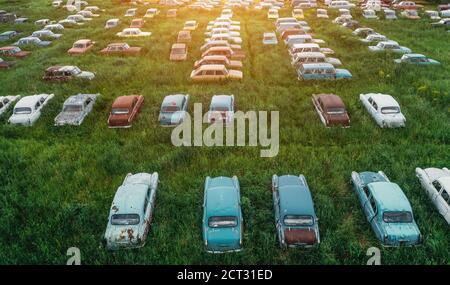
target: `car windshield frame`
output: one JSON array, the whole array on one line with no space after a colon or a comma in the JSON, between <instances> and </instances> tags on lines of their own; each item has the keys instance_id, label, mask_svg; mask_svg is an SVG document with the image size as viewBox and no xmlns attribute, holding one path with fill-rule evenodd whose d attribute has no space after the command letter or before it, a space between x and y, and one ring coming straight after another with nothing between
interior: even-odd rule
<instances>
[{"instance_id":1,"label":"car windshield frame","mask_svg":"<svg viewBox=\"0 0 450 285\"><path fill-rule=\"evenodd\" d=\"M288 227L305 226L313 226L314 224L314 217L311 215L294 215L288 214L283 217L283 221L284 225ZM293 220L290 222L286 221L288 220Z\"/></svg>"},{"instance_id":2,"label":"car windshield frame","mask_svg":"<svg viewBox=\"0 0 450 285\"><path fill-rule=\"evenodd\" d=\"M413 221L413 216L411 212L409 211L385 211L382 217L384 222L387 223L412 223ZM401 216L402 214L403 216L403 217Z\"/></svg>"},{"instance_id":3,"label":"car windshield frame","mask_svg":"<svg viewBox=\"0 0 450 285\"><path fill-rule=\"evenodd\" d=\"M237 216L212 216L208 218L208 227L211 228L230 228L235 227L238 225L238 221Z\"/></svg>"},{"instance_id":4,"label":"car windshield frame","mask_svg":"<svg viewBox=\"0 0 450 285\"><path fill-rule=\"evenodd\" d=\"M140 222L140 215L138 214L113 214L111 217L110 221L111 225L138 225Z\"/></svg>"}]
</instances>

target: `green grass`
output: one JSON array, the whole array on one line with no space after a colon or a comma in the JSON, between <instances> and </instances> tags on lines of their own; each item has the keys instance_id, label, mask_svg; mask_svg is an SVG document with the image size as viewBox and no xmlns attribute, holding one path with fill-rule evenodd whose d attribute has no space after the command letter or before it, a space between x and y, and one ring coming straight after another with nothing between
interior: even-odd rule
<instances>
[{"instance_id":1,"label":"green grass","mask_svg":"<svg viewBox=\"0 0 450 285\"><path fill-rule=\"evenodd\" d=\"M0 264L64 264L67 260L66 249L79 246L84 264L366 264L366 249L380 245L365 219L349 181L351 171L382 170L404 190L412 205L417 223L425 238L423 246L411 248L382 248L382 264L450 264L449 228L422 190L414 172L415 167L450 167L450 55L450 35L442 29L431 29L428 20L369 21L357 16L358 20L417 52L442 62L441 66L428 67L398 66L393 63L394 54L373 54L347 30L331 23L336 13L328 20L317 20L312 10L305 15L316 38L324 39L354 76L351 81L327 82L298 82L284 45L262 46L262 32L275 30L263 11L236 11L234 19L241 21L241 32L247 57L244 62L244 81L215 84L194 84L188 79L194 60L199 59L206 23L219 15L220 9L209 12L180 9L177 19L168 19L161 15L147 23L144 30L154 33L150 39L127 40L128 44L146 47L145 55L136 58L102 57L97 52L111 42L118 41L114 34L130 23L122 16L127 8L108 1L91 0L91 3L107 9L99 18L77 29L69 29L49 48L31 48L33 56L17 62L14 68L0 73L0 95L18 94L55 93L55 99L47 106L38 122L31 128L6 125L11 110L0 119ZM191 102L201 102L205 112L213 94L235 94L238 110L280 111L280 154L274 158L259 158L259 147L173 147L170 141L171 129L159 127L157 120L160 104L165 95L179 92L191 94ZM101 248L101 240L106 226L109 208L116 190L127 173L159 171L160 181L156 214L146 246L138 250L110 253ZM271 175L304 173L311 188L320 225L322 242L318 248L306 250L280 250L276 241L271 195L269 187ZM203 183L207 175L239 176L245 225L244 251L234 254L212 255L204 252L201 234ZM407 128L387 130L378 128L359 102L359 93L386 92L397 98L407 119ZM350 129L324 128L312 106L311 94L328 92L340 95L347 105L353 123ZM81 127L53 127L53 121L66 97L81 92L103 94ZM144 108L132 129L108 129L106 123L111 104L116 96L142 93L145 97ZM69 13L49 7L50 0L16 1L0 0L0 7L30 18L31 22L19 28L27 35L37 28L32 23L39 18L61 19ZM97 78L91 82L75 81L63 84L46 83L41 80L45 68L55 64L74 64L85 70L97 72ZM194 32L187 62L175 63L168 60L170 47L186 20L198 20L201 26ZM98 42L92 53L78 57L70 57L65 54L75 40L88 37ZM109 31L103 29L106 19L120 17L123 21L119 28ZM0 32L19 27L2 24ZM289 16L289 9L282 9L281 16ZM143 14L147 7L139 7L139 14Z\"/></svg>"}]
</instances>

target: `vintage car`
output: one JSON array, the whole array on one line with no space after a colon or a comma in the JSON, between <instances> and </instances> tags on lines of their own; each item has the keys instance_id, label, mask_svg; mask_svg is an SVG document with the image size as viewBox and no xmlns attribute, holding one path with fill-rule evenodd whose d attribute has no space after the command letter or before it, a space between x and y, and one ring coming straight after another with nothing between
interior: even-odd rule
<instances>
[{"instance_id":1,"label":"vintage car","mask_svg":"<svg viewBox=\"0 0 450 285\"><path fill-rule=\"evenodd\" d=\"M107 21L105 25L105 29L109 29L117 27L119 25L120 21L119 19L111 19L107 20Z\"/></svg>"},{"instance_id":2,"label":"vintage car","mask_svg":"<svg viewBox=\"0 0 450 285\"><path fill-rule=\"evenodd\" d=\"M43 30L57 31L61 31L65 29L63 25L59 24L51 24L44 26Z\"/></svg>"},{"instance_id":3,"label":"vintage car","mask_svg":"<svg viewBox=\"0 0 450 285\"><path fill-rule=\"evenodd\" d=\"M243 65L241 61L233 60L228 60L230 59L223 55L215 55L211 56L206 56L198 60L194 63L194 69L196 69L203 65L214 64L218 64L225 65L227 69L238 69L238 70L242 69Z\"/></svg>"},{"instance_id":4,"label":"vintage car","mask_svg":"<svg viewBox=\"0 0 450 285\"><path fill-rule=\"evenodd\" d=\"M368 43L381 42L388 41L388 38L386 36L376 33L374 33L367 36L363 39L360 39L361 42Z\"/></svg>"},{"instance_id":5,"label":"vintage car","mask_svg":"<svg viewBox=\"0 0 450 285\"><path fill-rule=\"evenodd\" d=\"M243 230L244 228L240 197L240 186L237 176L230 177L216 177L215 178L207 177L205 181L204 192L203 212L202 226L203 238L206 250L211 253L220 253L224 252L241 251L243 244Z\"/></svg>"},{"instance_id":6,"label":"vintage car","mask_svg":"<svg viewBox=\"0 0 450 285\"><path fill-rule=\"evenodd\" d=\"M242 60L245 58L245 53L242 51L237 51L229 47L225 46L215 46L217 47L212 47L203 52L201 56L202 58L206 56L217 55L223 55L227 57L231 60L231 59Z\"/></svg>"},{"instance_id":7,"label":"vintage car","mask_svg":"<svg viewBox=\"0 0 450 285\"><path fill-rule=\"evenodd\" d=\"M220 28L224 28L230 31L240 31L240 26L238 25L234 25L230 24L230 22L225 21L223 22L215 22L212 24L207 26L206 30L209 31L210 31L213 29Z\"/></svg>"},{"instance_id":8,"label":"vintage car","mask_svg":"<svg viewBox=\"0 0 450 285\"><path fill-rule=\"evenodd\" d=\"M299 66L297 70L298 80L325 80L329 79L333 80L342 79L351 79L352 77L351 73L345 69L337 69L330 63L306 63L308 64L303 64Z\"/></svg>"},{"instance_id":9,"label":"vintage car","mask_svg":"<svg viewBox=\"0 0 450 285\"><path fill-rule=\"evenodd\" d=\"M426 169L418 168L415 169L416 175L420 182L422 187L425 191L432 202L450 226L450 170L445 167L441 169L437 168L424 168Z\"/></svg>"},{"instance_id":10,"label":"vintage car","mask_svg":"<svg viewBox=\"0 0 450 285\"><path fill-rule=\"evenodd\" d=\"M23 17L19 17L21 18L18 18L14 20L14 24L23 24L28 22L29 18Z\"/></svg>"},{"instance_id":11,"label":"vintage car","mask_svg":"<svg viewBox=\"0 0 450 285\"><path fill-rule=\"evenodd\" d=\"M68 50L68 54L71 55L78 55L83 54L90 50L94 46L95 42L88 39L77 40L73 45L72 48Z\"/></svg>"},{"instance_id":12,"label":"vintage car","mask_svg":"<svg viewBox=\"0 0 450 285\"><path fill-rule=\"evenodd\" d=\"M350 120L345 104L339 96L332 94L313 94L312 99L313 104L323 124L327 127L333 126L350 127Z\"/></svg>"},{"instance_id":13,"label":"vintage car","mask_svg":"<svg viewBox=\"0 0 450 285\"><path fill-rule=\"evenodd\" d=\"M370 9L367 9L362 11L362 16L367 19L378 19L378 16L377 16L375 11Z\"/></svg>"},{"instance_id":14,"label":"vintage car","mask_svg":"<svg viewBox=\"0 0 450 285\"><path fill-rule=\"evenodd\" d=\"M183 123L187 113L188 104L189 100L189 95L181 94L177 94L173 95L169 95L165 97L161 105L161 107L158 120L161 126L175 126Z\"/></svg>"},{"instance_id":15,"label":"vintage car","mask_svg":"<svg viewBox=\"0 0 450 285\"><path fill-rule=\"evenodd\" d=\"M1 58L0 59L0 69L8 69L12 67L16 62L12 61L6 61Z\"/></svg>"},{"instance_id":16,"label":"vintage car","mask_svg":"<svg viewBox=\"0 0 450 285\"><path fill-rule=\"evenodd\" d=\"M264 33L263 34L263 39L262 41L264 45L274 45L278 44L278 42L277 38L276 33L272 32L266 32Z\"/></svg>"},{"instance_id":17,"label":"vintage car","mask_svg":"<svg viewBox=\"0 0 450 285\"><path fill-rule=\"evenodd\" d=\"M133 122L136 118L144 102L144 96L140 95L128 95L126 96L120 96L113 102L111 111L108 120L108 124L109 128L130 128Z\"/></svg>"},{"instance_id":18,"label":"vintage car","mask_svg":"<svg viewBox=\"0 0 450 285\"><path fill-rule=\"evenodd\" d=\"M106 55L137 55L141 53L142 49L141 47L131 47L126 43L111 43L105 48L100 51L101 54Z\"/></svg>"},{"instance_id":19,"label":"vintage car","mask_svg":"<svg viewBox=\"0 0 450 285\"><path fill-rule=\"evenodd\" d=\"M423 7L423 5L419 5L414 2L410 1L402 1L397 4L395 4L394 3L393 8L401 10L416 10Z\"/></svg>"},{"instance_id":20,"label":"vintage car","mask_svg":"<svg viewBox=\"0 0 450 285\"><path fill-rule=\"evenodd\" d=\"M268 10L267 14L267 18L270 19L278 19L279 17L278 9L276 9L272 8Z\"/></svg>"},{"instance_id":21,"label":"vintage car","mask_svg":"<svg viewBox=\"0 0 450 285\"><path fill-rule=\"evenodd\" d=\"M421 54L405 54L399 59L395 59L394 62L397 63L405 63L421 65L438 65L441 63L437 61L426 57L425 55Z\"/></svg>"},{"instance_id":22,"label":"vintage car","mask_svg":"<svg viewBox=\"0 0 450 285\"><path fill-rule=\"evenodd\" d=\"M447 11L442 11L440 12L440 16L443 18L449 18L450 16L450 10L445 10Z\"/></svg>"},{"instance_id":23,"label":"vintage car","mask_svg":"<svg viewBox=\"0 0 450 285\"><path fill-rule=\"evenodd\" d=\"M31 36L34 37L36 37L42 39L49 38L53 39L57 39L61 37L63 35L61 34L56 34L50 30L41 30L33 32Z\"/></svg>"},{"instance_id":24,"label":"vintage car","mask_svg":"<svg viewBox=\"0 0 450 285\"><path fill-rule=\"evenodd\" d=\"M284 40L288 37L294 35L303 35L307 34L305 30L297 28L292 28L294 29L287 29L282 32L281 31L280 37L283 41Z\"/></svg>"},{"instance_id":25,"label":"vintage car","mask_svg":"<svg viewBox=\"0 0 450 285\"><path fill-rule=\"evenodd\" d=\"M234 95L214 95L211 100L211 101L207 117L208 119L208 123L213 123L220 122L224 124L227 124L233 121L234 115L234 106L235 104Z\"/></svg>"},{"instance_id":26,"label":"vintage car","mask_svg":"<svg viewBox=\"0 0 450 285\"><path fill-rule=\"evenodd\" d=\"M187 43L191 42L192 39L191 34L189 30L180 30L177 37L177 43Z\"/></svg>"},{"instance_id":27,"label":"vintage car","mask_svg":"<svg viewBox=\"0 0 450 285\"><path fill-rule=\"evenodd\" d=\"M147 18L153 18L161 12L158 9L154 8L148 8L144 16L142 17Z\"/></svg>"},{"instance_id":28,"label":"vintage car","mask_svg":"<svg viewBox=\"0 0 450 285\"><path fill-rule=\"evenodd\" d=\"M291 46L290 46L288 50L291 57L295 54L301 52L321 52L325 54L334 54L333 50L329 48L322 48L316 43L295 43Z\"/></svg>"},{"instance_id":29,"label":"vintage car","mask_svg":"<svg viewBox=\"0 0 450 285\"><path fill-rule=\"evenodd\" d=\"M384 15L386 20L396 20L397 18L397 16L395 10L388 9L384 9Z\"/></svg>"},{"instance_id":30,"label":"vintage car","mask_svg":"<svg viewBox=\"0 0 450 285\"><path fill-rule=\"evenodd\" d=\"M211 81L217 81L230 79L231 80L242 80L243 76L243 72L239 70L229 70L223 65L219 65L213 64L215 65L203 65L196 69L192 71L190 77L194 82Z\"/></svg>"},{"instance_id":31,"label":"vintage car","mask_svg":"<svg viewBox=\"0 0 450 285\"><path fill-rule=\"evenodd\" d=\"M292 17L296 18L297 19L302 19L304 18L304 14L302 9L296 8L295 7L292 11Z\"/></svg>"},{"instance_id":32,"label":"vintage car","mask_svg":"<svg viewBox=\"0 0 450 285\"><path fill-rule=\"evenodd\" d=\"M272 180L272 189L273 201L275 220L275 224L279 243L281 247L310 247L320 243L320 237L319 232L318 219L315 213L314 206L311 193L305 178L303 175L296 176L294 175L283 175L281 176L273 175Z\"/></svg>"},{"instance_id":33,"label":"vintage car","mask_svg":"<svg viewBox=\"0 0 450 285\"><path fill-rule=\"evenodd\" d=\"M233 44L241 44L242 42L242 41L241 37L233 36L232 36L228 33L224 33L222 34L215 34L210 37L205 39L205 42L221 40L225 40Z\"/></svg>"},{"instance_id":34,"label":"vintage car","mask_svg":"<svg viewBox=\"0 0 450 285\"><path fill-rule=\"evenodd\" d=\"M360 94L360 100L369 113L378 125L382 128L392 128L405 127L406 120L404 116L401 112L400 106L396 100L390 95L383 94L377 93L370 93L366 94Z\"/></svg>"},{"instance_id":35,"label":"vintage car","mask_svg":"<svg viewBox=\"0 0 450 285\"><path fill-rule=\"evenodd\" d=\"M201 46L200 51L203 52L207 50L212 47L227 47L233 50L234 51L241 52L242 48L241 45L230 44L228 41L224 40L216 40L214 41L210 41L206 43Z\"/></svg>"},{"instance_id":36,"label":"vintage car","mask_svg":"<svg viewBox=\"0 0 450 285\"><path fill-rule=\"evenodd\" d=\"M86 18L82 15L78 14L73 14L75 15L69 15L66 19L70 21L74 21L78 23L82 23L85 22L90 21L93 19L91 18Z\"/></svg>"},{"instance_id":37,"label":"vintage car","mask_svg":"<svg viewBox=\"0 0 450 285\"><path fill-rule=\"evenodd\" d=\"M408 19L415 20L421 19L421 18L418 14L417 10L405 10L401 12L401 16Z\"/></svg>"},{"instance_id":38,"label":"vintage car","mask_svg":"<svg viewBox=\"0 0 450 285\"><path fill-rule=\"evenodd\" d=\"M437 22L433 23L431 23L431 26L434 27L442 27L449 28L450 26L450 18L444 18Z\"/></svg>"},{"instance_id":39,"label":"vintage car","mask_svg":"<svg viewBox=\"0 0 450 285\"><path fill-rule=\"evenodd\" d=\"M2 13L4 14L0 14L0 23L13 23L15 22L17 18L16 14L12 13Z\"/></svg>"},{"instance_id":40,"label":"vintage car","mask_svg":"<svg viewBox=\"0 0 450 285\"><path fill-rule=\"evenodd\" d=\"M39 26L44 26L50 24L52 21L48 19L38 19L40 20L36 20L34 23L34 25Z\"/></svg>"},{"instance_id":41,"label":"vintage car","mask_svg":"<svg viewBox=\"0 0 450 285\"><path fill-rule=\"evenodd\" d=\"M84 25L84 23L79 23L73 20L65 19L58 21L58 25L59 24L66 28L74 27L82 25Z\"/></svg>"},{"instance_id":42,"label":"vintage car","mask_svg":"<svg viewBox=\"0 0 450 285\"><path fill-rule=\"evenodd\" d=\"M143 27L145 23L146 22L142 19L132 19L131 23L130 24L130 28L139 28L139 29Z\"/></svg>"},{"instance_id":43,"label":"vintage car","mask_svg":"<svg viewBox=\"0 0 450 285\"><path fill-rule=\"evenodd\" d=\"M221 22L227 22L231 24L231 25L235 25L239 26L240 24L240 22L238 21L234 21L230 19L232 18L224 17L220 17L216 18L216 19L209 22L208 25L213 25L214 23Z\"/></svg>"},{"instance_id":44,"label":"vintage car","mask_svg":"<svg viewBox=\"0 0 450 285\"><path fill-rule=\"evenodd\" d=\"M428 10L426 12L425 10L425 15L432 20L440 20L441 18L438 11Z\"/></svg>"},{"instance_id":45,"label":"vintage car","mask_svg":"<svg viewBox=\"0 0 450 285\"><path fill-rule=\"evenodd\" d=\"M19 95L15 95L17 96L0 96L0 115L2 115L16 100L20 99L21 96Z\"/></svg>"},{"instance_id":46,"label":"vintage car","mask_svg":"<svg viewBox=\"0 0 450 285\"><path fill-rule=\"evenodd\" d=\"M131 8L127 10L124 15L126 17L134 17L136 16L137 8Z\"/></svg>"},{"instance_id":47,"label":"vintage car","mask_svg":"<svg viewBox=\"0 0 450 285\"><path fill-rule=\"evenodd\" d=\"M95 78L95 73L86 71L82 71L76 66L54 66L47 68L43 77L43 80L50 81L67 81L73 78L77 78L91 80Z\"/></svg>"},{"instance_id":48,"label":"vintage car","mask_svg":"<svg viewBox=\"0 0 450 285\"><path fill-rule=\"evenodd\" d=\"M192 31L196 30L198 26L198 22L194 20L190 20L192 21L186 21L184 25L183 30Z\"/></svg>"},{"instance_id":49,"label":"vintage car","mask_svg":"<svg viewBox=\"0 0 450 285\"><path fill-rule=\"evenodd\" d=\"M176 43L172 45L170 54L169 59L172 61L183 61L187 59L188 49L187 45L184 43Z\"/></svg>"},{"instance_id":50,"label":"vintage car","mask_svg":"<svg viewBox=\"0 0 450 285\"><path fill-rule=\"evenodd\" d=\"M21 50L20 47L14 46L7 46L3 47L0 47L0 55L7 57L14 57L20 59L24 58L31 54L31 52Z\"/></svg>"},{"instance_id":51,"label":"vintage car","mask_svg":"<svg viewBox=\"0 0 450 285\"><path fill-rule=\"evenodd\" d=\"M446 3L448 4L444 4L438 5L438 11L443 11L450 10L450 3Z\"/></svg>"},{"instance_id":52,"label":"vintage car","mask_svg":"<svg viewBox=\"0 0 450 285\"><path fill-rule=\"evenodd\" d=\"M320 52L300 52L302 53L297 53L292 56L292 60L291 63L294 67L299 68L301 65L311 63L329 63L336 67L342 65L342 63L339 59L326 57L326 55Z\"/></svg>"},{"instance_id":53,"label":"vintage car","mask_svg":"<svg viewBox=\"0 0 450 285\"><path fill-rule=\"evenodd\" d=\"M323 18L327 19L329 18L328 13L326 9L317 9L317 12L316 17L319 18Z\"/></svg>"},{"instance_id":54,"label":"vintage car","mask_svg":"<svg viewBox=\"0 0 450 285\"><path fill-rule=\"evenodd\" d=\"M417 245L422 242L422 236L414 220L411 206L407 198L401 189L396 183L392 183L382 171L376 172L352 172L351 177L351 181L354 186L357 195L364 213L376 236L383 246Z\"/></svg>"},{"instance_id":55,"label":"vintage car","mask_svg":"<svg viewBox=\"0 0 450 285\"><path fill-rule=\"evenodd\" d=\"M155 172L151 174L147 173L127 174L121 186L118 188L113 200L109 213L108 222L104 236L103 242L106 249L111 250L138 248L144 246L150 229L156 205L156 194L158 187L158 173Z\"/></svg>"},{"instance_id":56,"label":"vintage car","mask_svg":"<svg viewBox=\"0 0 450 285\"><path fill-rule=\"evenodd\" d=\"M15 104L12 116L8 119L8 123L13 124L19 124L29 126L33 125L39 118L41 114L42 109L54 96L54 94L40 94L38 95L34 95L22 97L19 101Z\"/></svg>"},{"instance_id":57,"label":"vintage car","mask_svg":"<svg viewBox=\"0 0 450 285\"><path fill-rule=\"evenodd\" d=\"M356 5L348 1L344 1L338 0L340 1L330 1L330 3L328 5L329 8L334 9L350 9L355 7Z\"/></svg>"},{"instance_id":58,"label":"vintage car","mask_svg":"<svg viewBox=\"0 0 450 285\"><path fill-rule=\"evenodd\" d=\"M394 41L382 41L384 42L380 42L375 46L369 46L369 51L376 52L392 51L393 52L403 54L411 53L411 51L409 48L401 46L396 42Z\"/></svg>"},{"instance_id":59,"label":"vintage car","mask_svg":"<svg viewBox=\"0 0 450 285\"><path fill-rule=\"evenodd\" d=\"M33 45L41 47L45 47L50 45L53 42L49 41L44 41L38 38L39 37L30 36L29 37L25 37L20 39L15 43L12 45L18 46L22 46Z\"/></svg>"},{"instance_id":60,"label":"vintage car","mask_svg":"<svg viewBox=\"0 0 450 285\"><path fill-rule=\"evenodd\" d=\"M167 9L166 16L168 18L172 18L177 17L177 9L169 9L168 11Z\"/></svg>"},{"instance_id":61,"label":"vintage car","mask_svg":"<svg viewBox=\"0 0 450 285\"><path fill-rule=\"evenodd\" d=\"M7 31L0 34L0 41L6 41L12 39L20 34L16 31Z\"/></svg>"},{"instance_id":62,"label":"vintage car","mask_svg":"<svg viewBox=\"0 0 450 285\"><path fill-rule=\"evenodd\" d=\"M55 126L72 125L81 125L86 116L91 112L96 99L100 94L80 94L71 96L64 102L62 111L58 114L54 121L55 121Z\"/></svg>"},{"instance_id":63,"label":"vintage car","mask_svg":"<svg viewBox=\"0 0 450 285\"><path fill-rule=\"evenodd\" d=\"M227 27L213 27L212 29L205 32L205 36L210 37L214 35L223 34L227 34L232 38L240 38L240 32L236 30L233 31L231 30Z\"/></svg>"},{"instance_id":64,"label":"vintage car","mask_svg":"<svg viewBox=\"0 0 450 285\"><path fill-rule=\"evenodd\" d=\"M365 38L370 35L376 34L376 32L371 28L361 27L363 28L358 28L352 32L353 35Z\"/></svg>"},{"instance_id":65,"label":"vintage car","mask_svg":"<svg viewBox=\"0 0 450 285\"><path fill-rule=\"evenodd\" d=\"M323 44L326 42L321 39L315 39L309 34L305 34L303 35L291 35L287 37L284 41L288 48L291 48L294 44L309 43Z\"/></svg>"},{"instance_id":66,"label":"vintage car","mask_svg":"<svg viewBox=\"0 0 450 285\"><path fill-rule=\"evenodd\" d=\"M91 18L98 17L101 15L97 14L96 14L91 11L85 10L83 10L76 13L79 15L81 15L86 18Z\"/></svg>"},{"instance_id":67,"label":"vintage car","mask_svg":"<svg viewBox=\"0 0 450 285\"><path fill-rule=\"evenodd\" d=\"M150 32L143 32L138 28L127 28L122 31L116 34L119 37L146 37L151 36L152 33Z\"/></svg>"}]
</instances>

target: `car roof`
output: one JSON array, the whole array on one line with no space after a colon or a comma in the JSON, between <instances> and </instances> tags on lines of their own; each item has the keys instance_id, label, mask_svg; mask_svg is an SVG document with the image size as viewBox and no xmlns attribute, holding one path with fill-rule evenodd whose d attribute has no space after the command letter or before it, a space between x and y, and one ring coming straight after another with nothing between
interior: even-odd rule
<instances>
[{"instance_id":1,"label":"car roof","mask_svg":"<svg viewBox=\"0 0 450 285\"><path fill-rule=\"evenodd\" d=\"M185 97L185 95L183 94L176 94L174 95L170 95L166 96L163 100L162 105L166 106L168 105L172 105L181 106L183 101Z\"/></svg>"},{"instance_id":2,"label":"car roof","mask_svg":"<svg viewBox=\"0 0 450 285\"><path fill-rule=\"evenodd\" d=\"M232 96L230 95L214 95L211 100L211 106L228 106L230 105L232 100Z\"/></svg>"},{"instance_id":3,"label":"car roof","mask_svg":"<svg viewBox=\"0 0 450 285\"><path fill-rule=\"evenodd\" d=\"M226 65L214 64L206 64L208 65L203 65L199 67L199 70L221 70L226 69L225 66Z\"/></svg>"},{"instance_id":4,"label":"car roof","mask_svg":"<svg viewBox=\"0 0 450 285\"><path fill-rule=\"evenodd\" d=\"M401 189L396 183L388 182L373 182L368 185L369 190L372 195L375 199L379 203L383 210L392 211L408 211L412 212L411 206L406 196Z\"/></svg>"},{"instance_id":5,"label":"car roof","mask_svg":"<svg viewBox=\"0 0 450 285\"><path fill-rule=\"evenodd\" d=\"M304 69L322 68L333 68L334 70L334 66L332 64L328 63L307 63L302 65Z\"/></svg>"},{"instance_id":6,"label":"car roof","mask_svg":"<svg viewBox=\"0 0 450 285\"><path fill-rule=\"evenodd\" d=\"M71 96L65 100L64 105L82 105L85 101L88 96L85 94L79 94Z\"/></svg>"},{"instance_id":7,"label":"car roof","mask_svg":"<svg viewBox=\"0 0 450 285\"><path fill-rule=\"evenodd\" d=\"M204 190L207 191L207 199L206 203L207 213L209 216L216 215L224 216L229 215L237 215L238 207L238 202L237 190L233 182L232 178L226 177L218 177L214 178L210 178L208 188Z\"/></svg>"},{"instance_id":8,"label":"car roof","mask_svg":"<svg viewBox=\"0 0 450 285\"><path fill-rule=\"evenodd\" d=\"M115 46L123 46L128 44L126 43L122 42L124 43L112 43L108 44L108 47Z\"/></svg>"},{"instance_id":9,"label":"car roof","mask_svg":"<svg viewBox=\"0 0 450 285\"><path fill-rule=\"evenodd\" d=\"M332 94L320 94L318 95L317 95L320 99L324 106L329 107L338 107L345 108L345 105L342 100L338 95Z\"/></svg>"},{"instance_id":10,"label":"car roof","mask_svg":"<svg viewBox=\"0 0 450 285\"><path fill-rule=\"evenodd\" d=\"M41 96L42 95L29 95L31 96L26 96L21 98L17 103L15 106L15 108L25 107L29 107L33 106L40 100Z\"/></svg>"},{"instance_id":11,"label":"car roof","mask_svg":"<svg viewBox=\"0 0 450 285\"><path fill-rule=\"evenodd\" d=\"M176 43L172 45L172 48L186 48L186 44L184 43Z\"/></svg>"},{"instance_id":12,"label":"car roof","mask_svg":"<svg viewBox=\"0 0 450 285\"><path fill-rule=\"evenodd\" d=\"M315 216L314 207L313 208L312 197L309 189L307 186L299 176L289 175L278 176L278 188L280 203L281 210L283 214L298 214Z\"/></svg>"},{"instance_id":13,"label":"car roof","mask_svg":"<svg viewBox=\"0 0 450 285\"><path fill-rule=\"evenodd\" d=\"M380 107L391 106L395 106L399 107L399 105L397 101L390 95L378 93L370 93L368 94Z\"/></svg>"},{"instance_id":14,"label":"car roof","mask_svg":"<svg viewBox=\"0 0 450 285\"><path fill-rule=\"evenodd\" d=\"M126 108L130 107L133 101L133 99L138 95L124 95L126 96L121 96L116 98L112 105L112 108Z\"/></svg>"}]
</instances>

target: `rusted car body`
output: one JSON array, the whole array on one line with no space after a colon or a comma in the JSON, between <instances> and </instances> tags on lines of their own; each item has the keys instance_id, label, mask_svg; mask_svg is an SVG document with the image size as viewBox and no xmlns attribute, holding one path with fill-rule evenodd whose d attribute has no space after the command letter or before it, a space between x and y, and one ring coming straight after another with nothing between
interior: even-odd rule
<instances>
[{"instance_id":1,"label":"rusted car body","mask_svg":"<svg viewBox=\"0 0 450 285\"><path fill-rule=\"evenodd\" d=\"M55 126L72 125L77 126L81 125L85 118L92 110L96 99L100 94L80 94L71 96L64 102L62 111L59 113L55 119Z\"/></svg>"},{"instance_id":2,"label":"rusted car body","mask_svg":"<svg viewBox=\"0 0 450 285\"><path fill-rule=\"evenodd\" d=\"M335 125L338 125L344 127L350 127L350 119L346 109L345 105L339 96L332 94L315 94L312 99L315 109L324 125L328 127Z\"/></svg>"},{"instance_id":3,"label":"rusted car body","mask_svg":"<svg viewBox=\"0 0 450 285\"><path fill-rule=\"evenodd\" d=\"M71 55L78 55L86 53L88 51L94 46L95 42L92 41L88 39L81 39L83 40L79 40L74 43L72 48L68 50L68 54Z\"/></svg>"},{"instance_id":4,"label":"rusted car body","mask_svg":"<svg viewBox=\"0 0 450 285\"><path fill-rule=\"evenodd\" d=\"M134 19L131 21L130 28L142 28L144 26L145 22L143 19Z\"/></svg>"},{"instance_id":5,"label":"rusted car body","mask_svg":"<svg viewBox=\"0 0 450 285\"><path fill-rule=\"evenodd\" d=\"M47 68L43 77L43 80L50 81L67 81L73 78L75 78L86 79L91 80L95 78L95 74L92 72L85 71L81 71L77 66L54 66Z\"/></svg>"},{"instance_id":6,"label":"rusted car body","mask_svg":"<svg viewBox=\"0 0 450 285\"><path fill-rule=\"evenodd\" d=\"M187 55L188 51L187 45L184 43L177 43L172 45L171 51L169 59L172 61L183 61L187 59Z\"/></svg>"},{"instance_id":7,"label":"rusted car body","mask_svg":"<svg viewBox=\"0 0 450 285\"><path fill-rule=\"evenodd\" d=\"M0 55L7 57L11 57L20 58L18 59L24 58L31 54L31 52L27 51L22 51L19 47L13 46L7 46L5 47L1 47L0 50Z\"/></svg>"},{"instance_id":8,"label":"rusted car body","mask_svg":"<svg viewBox=\"0 0 450 285\"><path fill-rule=\"evenodd\" d=\"M142 51L142 47L132 47L130 46L126 43L111 43L105 48L100 51L101 54L106 55L137 55Z\"/></svg>"},{"instance_id":9,"label":"rusted car body","mask_svg":"<svg viewBox=\"0 0 450 285\"><path fill-rule=\"evenodd\" d=\"M144 102L144 96L140 95L130 95L126 96L121 96L116 99L112 105L112 109L108 119L108 124L109 128L127 128L131 127L139 112Z\"/></svg>"},{"instance_id":10,"label":"rusted car body","mask_svg":"<svg viewBox=\"0 0 450 285\"><path fill-rule=\"evenodd\" d=\"M192 39L191 34L189 30L183 30L179 32L177 38L177 43L187 43L191 42Z\"/></svg>"}]
</instances>

